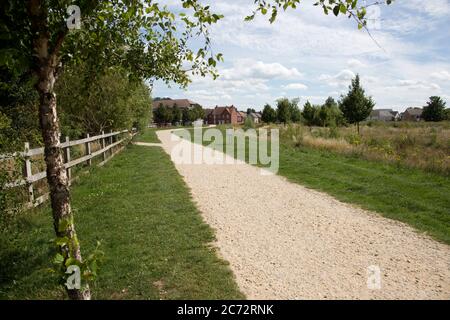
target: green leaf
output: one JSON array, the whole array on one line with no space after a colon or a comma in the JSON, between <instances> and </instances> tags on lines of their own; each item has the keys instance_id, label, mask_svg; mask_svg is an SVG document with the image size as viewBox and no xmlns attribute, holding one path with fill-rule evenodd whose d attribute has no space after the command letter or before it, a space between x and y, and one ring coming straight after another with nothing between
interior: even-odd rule
<instances>
[{"instance_id":1,"label":"green leaf","mask_svg":"<svg viewBox=\"0 0 450 320\"><path fill-rule=\"evenodd\" d=\"M53 259L53 263L59 265L63 263L64 262L64 258L61 254L57 253Z\"/></svg>"},{"instance_id":2,"label":"green leaf","mask_svg":"<svg viewBox=\"0 0 450 320\"><path fill-rule=\"evenodd\" d=\"M333 12L335 16L338 16L340 11L340 5L336 5L333 9Z\"/></svg>"}]
</instances>

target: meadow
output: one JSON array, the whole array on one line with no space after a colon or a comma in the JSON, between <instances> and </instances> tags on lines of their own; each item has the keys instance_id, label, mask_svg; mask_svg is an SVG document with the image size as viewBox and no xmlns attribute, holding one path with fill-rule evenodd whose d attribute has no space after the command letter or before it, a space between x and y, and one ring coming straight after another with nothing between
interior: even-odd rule
<instances>
[{"instance_id":1,"label":"meadow","mask_svg":"<svg viewBox=\"0 0 450 320\"><path fill-rule=\"evenodd\" d=\"M318 127L307 127L299 125L291 125L281 128L282 142L289 145L309 147L314 149L330 151L340 154L378 162L387 163L408 168L415 168L448 176L450 172L450 122L437 123L433 124L427 123L411 123L407 122L397 123L369 122L362 126L360 136L356 133L353 127L326 128Z\"/></svg>"}]
</instances>

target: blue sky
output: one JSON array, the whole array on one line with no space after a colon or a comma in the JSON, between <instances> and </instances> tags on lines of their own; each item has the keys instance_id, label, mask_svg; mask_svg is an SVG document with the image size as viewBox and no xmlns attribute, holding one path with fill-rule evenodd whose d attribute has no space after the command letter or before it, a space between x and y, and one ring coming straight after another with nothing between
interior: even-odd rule
<instances>
[{"instance_id":1,"label":"blue sky","mask_svg":"<svg viewBox=\"0 0 450 320\"><path fill-rule=\"evenodd\" d=\"M292 10L282 13L274 24L270 24L267 17L259 17L250 22L244 22L244 17L252 11L253 0L209 0L213 11L224 14L225 18L212 28L213 51L224 53L225 61L218 66L220 77L215 81L211 78L192 77L193 82L185 90L156 81L153 90L153 97L168 96L174 98L188 98L208 107L233 104L243 110L250 106L260 111L265 103L274 104L276 99L282 97L299 97L302 105L307 99L314 103L322 103L329 96L337 98L346 91L352 77L359 72L366 92L374 98L377 108L390 108L401 111L408 107L424 105L430 96L439 95L450 104L450 0L396 0L393 5L373 9L368 16L375 18L370 26L372 34L382 49L364 31L358 30L355 22L344 17L325 16L319 8L312 6L313 0L304 0L297 10ZM161 1L173 6L178 0Z\"/></svg>"}]
</instances>

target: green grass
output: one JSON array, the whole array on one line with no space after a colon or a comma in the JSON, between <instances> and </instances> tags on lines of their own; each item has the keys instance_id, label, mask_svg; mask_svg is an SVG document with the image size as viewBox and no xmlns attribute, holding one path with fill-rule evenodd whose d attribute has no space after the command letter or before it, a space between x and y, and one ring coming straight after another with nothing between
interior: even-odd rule
<instances>
[{"instance_id":1,"label":"green grass","mask_svg":"<svg viewBox=\"0 0 450 320\"><path fill-rule=\"evenodd\" d=\"M72 202L75 214L76 227L84 256L93 251L97 239L102 242L101 249L106 254L98 278L91 286L94 299L229 299L242 298L227 263L217 257L215 250L210 245L214 238L211 228L203 222L186 186L172 164L169 157L158 147L130 146L102 168L95 168L72 188ZM28 213L18 220L15 230L1 235L0 248L0 299L33 299L64 298L66 293L57 284L57 279L47 270L51 265L52 246L49 241L54 238L50 210L43 208L33 213Z\"/></svg>"},{"instance_id":2,"label":"green grass","mask_svg":"<svg viewBox=\"0 0 450 320\"><path fill-rule=\"evenodd\" d=\"M138 133L133 139L134 141L139 142L156 143L160 143L160 142L156 134L156 131L159 129L153 128L147 128L141 132Z\"/></svg>"},{"instance_id":3,"label":"green grass","mask_svg":"<svg viewBox=\"0 0 450 320\"><path fill-rule=\"evenodd\" d=\"M419 230L427 233L436 239L450 244L450 178L418 169L407 168L396 165L388 164L306 147L294 147L280 142L280 165L278 174L287 178L291 181L318 190L323 191L344 202L355 204L363 208L377 212L386 217L407 223ZM211 142L203 142L205 146Z\"/></svg>"}]
</instances>

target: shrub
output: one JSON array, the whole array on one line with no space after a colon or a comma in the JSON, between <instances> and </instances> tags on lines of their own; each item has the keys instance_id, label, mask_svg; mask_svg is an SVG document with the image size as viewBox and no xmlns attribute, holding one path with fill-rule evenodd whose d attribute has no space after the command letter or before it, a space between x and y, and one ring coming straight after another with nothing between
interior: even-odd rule
<instances>
[{"instance_id":1,"label":"shrub","mask_svg":"<svg viewBox=\"0 0 450 320\"><path fill-rule=\"evenodd\" d=\"M252 117L247 117L244 122L243 128L245 129L243 130L249 130L247 129L255 128L255 125L252 119L250 118Z\"/></svg>"}]
</instances>

